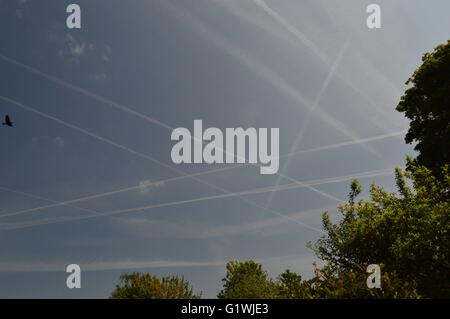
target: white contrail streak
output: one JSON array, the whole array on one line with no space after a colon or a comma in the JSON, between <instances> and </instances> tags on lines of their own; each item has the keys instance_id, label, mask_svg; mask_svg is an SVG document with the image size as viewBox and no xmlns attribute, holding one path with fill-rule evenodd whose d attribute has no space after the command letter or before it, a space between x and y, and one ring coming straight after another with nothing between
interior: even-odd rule
<instances>
[{"instance_id":1,"label":"white contrail streak","mask_svg":"<svg viewBox=\"0 0 450 319\"><path fill-rule=\"evenodd\" d=\"M224 266L229 262L226 260L215 259L211 260L163 260L126 259L124 260L93 260L79 262L83 270L91 272L99 271L122 270L161 268L182 268L186 267L190 268L199 267L215 267ZM0 273L29 273L52 272L60 273L61 269L65 269L69 261L63 260L52 262L27 260L29 261L18 261L6 262L0 261ZM298 258L298 256L292 255L286 255L282 256L275 256L264 258L255 259L256 262L266 264L274 262L279 262L288 259Z\"/></svg>"},{"instance_id":2,"label":"white contrail streak","mask_svg":"<svg viewBox=\"0 0 450 319\"><path fill-rule=\"evenodd\" d=\"M101 215L101 213L97 211L90 209L88 209L81 207L69 204L64 204L54 200L39 196L25 192L5 187L1 186L0 185L0 190L3 191L16 194L35 199L42 201L50 202L55 204L59 206L64 206L93 214L94 215Z\"/></svg>"},{"instance_id":3,"label":"white contrail streak","mask_svg":"<svg viewBox=\"0 0 450 319\"><path fill-rule=\"evenodd\" d=\"M371 137L352 140L350 141L337 143L318 147L309 149L296 151L292 153L283 156L297 155L318 152L328 150L341 148L342 147L355 145L363 143L367 143L371 142L404 135L407 133L407 130L398 131L379 135Z\"/></svg>"},{"instance_id":4,"label":"white contrail streak","mask_svg":"<svg viewBox=\"0 0 450 319\"><path fill-rule=\"evenodd\" d=\"M64 201L57 203L23 210L3 215L0 215L0 218L4 217L17 215L61 206L100 198L114 195L139 189L139 185L123 188L112 191L99 193L75 199ZM280 156L282 158L301 154L305 154L340 148L343 147L355 145L362 143L367 143L404 135L407 131L400 131L387 134L384 134L371 137L323 146L294 152ZM232 170L250 165L249 162L245 164L239 164L218 169L210 170L198 173L192 174L192 176L202 176L216 173L229 170ZM155 184L161 183L165 183L187 179L190 177L185 175L156 181Z\"/></svg>"},{"instance_id":5,"label":"white contrail streak","mask_svg":"<svg viewBox=\"0 0 450 319\"><path fill-rule=\"evenodd\" d=\"M172 130L173 128L167 124L145 115L134 110L122 104L113 101L107 98L94 93L49 74L39 70L38 69L20 62L16 60L6 56L0 53L0 58L9 63L13 65L17 66L30 72L34 74L42 77L54 83L74 91L91 98L97 101L140 118L167 129Z\"/></svg>"},{"instance_id":6,"label":"white contrail streak","mask_svg":"<svg viewBox=\"0 0 450 319\"><path fill-rule=\"evenodd\" d=\"M0 95L0 99L6 102L14 105L45 118L56 122L62 125L86 135L97 140L115 147L148 160L165 167L173 171L178 171L169 165L164 163L149 156L140 152L136 151L125 146L108 139L100 136L80 127L62 120L53 116L47 114L24 104L4 96Z\"/></svg>"},{"instance_id":7,"label":"white contrail streak","mask_svg":"<svg viewBox=\"0 0 450 319\"><path fill-rule=\"evenodd\" d=\"M219 190L227 194L234 194L229 191L223 188L219 187L197 178L195 176L189 175L183 172L153 158L149 156L139 152L133 150L127 147L97 135L79 127L42 112L35 109L29 106L23 104L16 101L0 95L0 100L2 100L12 104L39 115L45 118L53 120L60 124L73 129L96 139L119 148L140 156L160 165L168 168L173 171L185 176L193 179L201 183ZM334 197L310 186L306 185L304 186L309 189L322 195L326 195L330 198ZM241 197L239 194L234 196L240 197L244 201L249 204L256 207L261 208L258 204ZM7 214L3 214L0 218L2 218L10 216L14 216L26 213L23 211L21 212L16 212ZM274 214L285 216L274 211L270 211ZM305 227L310 227L306 225L302 225Z\"/></svg>"},{"instance_id":8,"label":"white contrail streak","mask_svg":"<svg viewBox=\"0 0 450 319\"><path fill-rule=\"evenodd\" d=\"M34 74L41 76L50 81L75 91L81 94L113 107L131 114L167 129L173 129L170 125L149 117L145 115L97 94L93 93L82 88L32 67L1 54L0 53L0 58L7 62L25 69ZM190 177L193 175L188 175L181 171L176 169L149 156L136 151L107 139L91 133L85 130L34 109L21 103L12 100L8 98L4 97L5 100L18 106L45 117L49 119L55 120L59 123L95 138L126 151L130 152L134 154L152 161L173 171L186 176ZM331 195L318 190L314 188L310 188L310 190L324 196L329 199L338 200ZM199 179L194 179L201 183L221 190L227 192L223 189L217 187L207 183ZM259 168L259 164L250 164ZM228 155L229 152L225 150L221 150ZM234 153L232 157L237 157ZM203 140L202 143L206 143Z\"/></svg>"},{"instance_id":9,"label":"white contrail streak","mask_svg":"<svg viewBox=\"0 0 450 319\"><path fill-rule=\"evenodd\" d=\"M300 131L294 142L291 147L291 153L297 149L307 129L312 115L319 105L324 94L330 82L340 63L342 58L348 47L350 41L348 40L340 51L327 76L324 82L321 87L312 107L308 112L306 117L301 125ZM289 156L283 165L281 171L284 175L289 166L293 156ZM275 193L273 192L269 194L268 199L266 203L266 207L270 207L274 198ZM280 184L282 179L281 175L278 175L275 185L276 187Z\"/></svg>"},{"instance_id":10,"label":"white contrail streak","mask_svg":"<svg viewBox=\"0 0 450 319\"><path fill-rule=\"evenodd\" d=\"M136 213L158 208L170 207L174 206L227 198L234 197L248 196L266 193L274 191L282 191L307 187L305 185L312 185L317 186L326 184L337 183L350 180L374 177L379 176L388 176L393 174L393 168L385 169L364 172L356 174L352 174L344 176L313 180L302 182L302 184L295 183L291 183L275 187L274 186L259 188L238 192L226 194L221 194L196 198L169 202L119 210L116 210L103 213L99 216L64 217L56 220L42 221L44 222L36 221L40 224L32 225L28 222L25 224L19 223L15 223L16 227L13 228L14 224L9 224L9 229L17 229L39 225L43 225L66 222L87 219L104 216L110 216L129 213ZM308 225L288 216L261 206L259 208L277 215L309 229L322 233L323 231Z\"/></svg>"},{"instance_id":11,"label":"white contrail streak","mask_svg":"<svg viewBox=\"0 0 450 319\"><path fill-rule=\"evenodd\" d=\"M88 201L118 194L140 189L141 187L140 185L132 186L111 191L99 193L91 195L70 200L63 201L52 204L22 210L0 215L0 218L2 218L20 215L27 213L68 205L81 202ZM155 184L166 183L186 179L192 177L200 176L227 170L233 169L237 167L237 165L219 169L207 171L189 175L184 175L157 181L153 183ZM238 166L242 167L245 165L240 165Z\"/></svg>"},{"instance_id":12,"label":"white contrail streak","mask_svg":"<svg viewBox=\"0 0 450 319\"><path fill-rule=\"evenodd\" d=\"M300 109L308 111L312 108L310 101L306 98L286 80L266 65L261 63L249 55L241 49L233 45L226 40L222 38L207 27L200 21L186 11L181 11L167 1L159 3L165 8L169 15L173 15L176 20L185 25L215 46L225 52L240 64L256 74L262 79L271 85L276 89L292 100ZM354 132L340 121L333 117L329 114L318 109L313 115L326 124L332 127L345 136L354 139L358 138ZM365 145L361 146L368 151L376 154L376 151Z\"/></svg>"},{"instance_id":13,"label":"white contrail streak","mask_svg":"<svg viewBox=\"0 0 450 319\"><path fill-rule=\"evenodd\" d=\"M289 23L286 20L270 7L262 0L252 0L258 6L272 18L276 21L281 25L290 33L313 52L322 62L328 61L327 57L323 53L315 44L314 42L310 41L306 35Z\"/></svg>"},{"instance_id":14,"label":"white contrail streak","mask_svg":"<svg viewBox=\"0 0 450 319\"><path fill-rule=\"evenodd\" d=\"M273 9L267 5L263 0L253 0L253 2L267 14L271 18L281 26L285 31L286 29L288 35L292 35L297 44L301 44L308 48L319 60L321 64L326 67L331 63L325 53L312 41L303 33L289 22ZM239 9L232 6L228 0L214 0L214 2L224 8L230 13L239 18L247 23L251 24L276 37L280 37L269 24L252 19L246 15ZM376 103L372 100L363 92L358 88L343 75L337 72L336 76L340 79L350 88L362 98L374 109L387 120L385 114L377 110ZM375 123L376 126L383 131L386 132L386 128Z\"/></svg>"},{"instance_id":15,"label":"white contrail streak","mask_svg":"<svg viewBox=\"0 0 450 319\"><path fill-rule=\"evenodd\" d=\"M140 269L163 268L182 268L187 267L191 268L198 267L216 267L226 265L227 261L198 261L154 260L117 260L115 261L100 261L81 263L83 271L92 271L125 270ZM30 273L53 272L61 272L61 269L65 269L67 262L57 262L49 263L37 261L38 262L0 262L0 273Z\"/></svg>"}]
</instances>

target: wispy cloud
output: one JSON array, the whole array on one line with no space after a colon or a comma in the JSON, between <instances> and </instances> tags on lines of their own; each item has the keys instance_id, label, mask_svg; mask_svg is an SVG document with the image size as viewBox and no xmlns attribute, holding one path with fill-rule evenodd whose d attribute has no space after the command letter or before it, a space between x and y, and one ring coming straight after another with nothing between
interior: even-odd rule
<instances>
[{"instance_id":1,"label":"wispy cloud","mask_svg":"<svg viewBox=\"0 0 450 319\"><path fill-rule=\"evenodd\" d=\"M141 195L145 195L151 192L151 188L162 187L164 186L164 182L162 181L157 182L153 182L149 180L144 180L140 182L139 183L138 190Z\"/></svg>"},{"instance_id":2,"label":"wispy cloud","mask_svg":"<svg viewBox=\"0 0 450 319\"><path fill-rule=\"evenodd\" d=\"M141 260L125 259L127 260L102 260L90 262L79 262L82 271L97 271L120 270L148 269L163 268L188 268L211 267L222 267L226 265L229 260L211 260L201 261L177 260L166 260L162 259L158 260L153 259ZM65 272L67 265L73 263L68 261L48 261L33 260L29 261L0 261L0 273L29 273L52 272ZM288 260L303 260L304 267L308 266L308 261L297 255L286 255L282 256L275 256L257 259L255 261L265 264L275 266L280 263L284 263Z\"/></svg>"},{"instance_id":3,"label":"wispy cloud","mask_svg":"<svg viewBox=\"0 0 450 319\"><path fill-rule=\"evenodd\" d=\"M212 267L225 265L227 261L190 261L156 260L117 260L113 261L101 261L86 263L80 263L81 271L96 271L119 270L145 269L150 268L168 268L191 267ZM71 262L65 262L29 261L24 262L0 262L0 273L27 273L50 272L65 272L66 266Z\"/></svg>"},{"instance_id":4,"label":"wispy cloud","mask_svg":"<svg viewBox=\"0 0 450 319\"><path fill-rule=\"evenodd\" d=\"M163 238L168 237L172 238L193 239L208 239L235 236L251 234L255 236L264 236L270 233L268 230L276 226L283 225L292 225L292 220L296 220L304 222L317 222L318 218L322 212L336 208L333 206L326 206L326 207L307 210L285 214L289 219L280 216L267 218L251 222L216 227L196 222L194 223L183 223L161 220L155 220L144 218L130 217L132 218L120 217L113 218L113 223L126 232L144 238Z\"/></svg>"},{"instance_id":5,"label":"wispy cloud","mask_svg":"<svg viewBox=\"0 0 450 319\"><path fill-rule=\"evenodd\" d=\"M19 19L23 19L25 14L28 10L30 1L28 0L18 0L17 3L17 7L15 11L15 16Z\"/></svg>"},{"instance_id":6,"label":"wispy cloud","mask_svg":"<svg viewBox=\"0 0 450 319\"><path fill-rule=\"evenodd\" d=\"M78 39L71 33L66 33L64 37L64 48L60 49L58 53L60 57L68 58L73 61L79 62L79 59L89 51L93 51L95 47L93 43L88 43L84 40Z\"/></svg>"},{"instance_id":7,"label":"wispy cloud","mask_svg":"<svg viewBox=\"0 0 450 319\"><path fill-rule=\"evenodd\" d=\"M108 76L109 65L112 59L113 52L111 47L108 45L95 44L83 39L79 36L76 36L72 33L66 33L63 38L58 54L63 59L72 62L77 63L77 64L82 62L91 65L92 72L88 75L90 79L97 81L107 80ZM50 32L49 37L51 41L59 41L57 36L52 32Z\"/></svg>"},{"instance_id":8,"label":"wispy cloud","mask_svg":"<svg viewBox=\"0 0 450 319\"><path fill-rule=\"evenodd\" d=\"M31 140L33 149L38 149L42 147L42 146L46 146L51 145L58 148L63 148L65 145L65 139L61 136L34 136Z\"/></svg>"},{"instance_id":9,"label":"wispy cloud","mask_svg":"<svg viewBox=\"0 0 450 319\"><path fill-rule=\"evenodd\" d=\"M65 146L65 142L64 138L60 136L57 136L52 140L54 145L60 148L64 147Z\"/></svg>"}]
</instances>

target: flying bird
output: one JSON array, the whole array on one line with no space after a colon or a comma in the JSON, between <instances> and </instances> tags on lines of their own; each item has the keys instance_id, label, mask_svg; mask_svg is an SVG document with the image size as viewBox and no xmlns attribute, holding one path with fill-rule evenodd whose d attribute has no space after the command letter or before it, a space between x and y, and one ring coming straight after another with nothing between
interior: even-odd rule
<instances>
[{"instance_id":1,"label":"flying bird","mask_svg":"<svg viewBox=\"0 0 450 319\"><path fill-rule=\"evenodd\" d=\"M13 124L10 119L9 115L6 115L5 118L4 123L1 124L4 125L11 127L13 126Z\"/></svg>"}]
</instances>

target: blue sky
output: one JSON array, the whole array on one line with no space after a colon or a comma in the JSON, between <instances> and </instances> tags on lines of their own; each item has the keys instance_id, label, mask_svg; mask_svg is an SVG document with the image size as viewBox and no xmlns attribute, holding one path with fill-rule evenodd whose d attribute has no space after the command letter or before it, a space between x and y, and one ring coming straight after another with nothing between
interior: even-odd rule
<instances>
[{"instance_id":1,"label":"blue sky","mask_svg":"<svg viewBox=\"0 0 450 319\"><path fill-rule=\"evenodd\" d=\"M365 189L374 181L393 191L392 167L402 166L412 147L402 141L408 122L394 110L405 87L404 83L420 63L422 54L449 39L448 1L377 1L382 9L382 29L370 31L365 25L367 1L222 0L76 1L82 8L82 30L67 30L65 8L71 1L0 0L0 115L10 114L16 126L0 129L0 297L107 298L122 272L147 271L157 275L182 274L206 297L214 297L219 290L227 260L250 259L261 261L273 277L288 268L308 277L312 274L313 253L304 246L320 236L321 212L328 210L336 220L337 199L345 199L350 179L360 176ZM222 128L247 127L280 127L280 175L260 175L258 167L196 164L176 165L171 162L171 127L192 128L194 119L202 119L205 126ZM67 290L65 266L76 262L82 269L82 289Z\"/></svg>"}]
</instances>

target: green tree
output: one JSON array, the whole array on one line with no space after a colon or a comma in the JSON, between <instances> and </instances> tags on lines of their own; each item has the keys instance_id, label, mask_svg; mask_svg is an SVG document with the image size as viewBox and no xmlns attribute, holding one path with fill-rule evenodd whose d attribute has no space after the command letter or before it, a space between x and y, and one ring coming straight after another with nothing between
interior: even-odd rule
<instances>
[{"instance_id":1,"label":"green tree","mask_svg":"<svg viewBox=\"0 0 450 319\"><path fill-rule=\"evenodd\" d=\"M382 271L381 280L382 285L381 289L368 289L366 282L368 275L362 268L350 268L337 270L331 266L327 266L321 269L315 268L315 276L310 280L303 284L308 287L308 293L307 298L324 299L341 299L362 298L366 299L370 298L385 299L412 299L420 298L416 285L414 281L409 282L402 279L395 273Z\"/></svg>"},{"instance_id":2,"label":"green tree","mask_svg":"<svg viewBox=\"0 0 450 319\"><path fill-rule=\"evenodd\" d=\"M444 199L443 194L449 189L450 183L449 165L443 167L439 178L434 177L429 169L408 158L408 171L396 170L396 181L398 193L389 193L373 184L370 191L370 199L357 202L355 200L361 189L358 182L353 182L349 203L338 207L344 217L336 224L332 223L327 213L323 214L323 226L327 234L315 243L314 249L319 258L327 263L322 272L316 273L315 292L322 296L320 287L336 286L341 289L355 290L358 285L351 284L356 280L360 281L361 292L365 291L365 267L369 264L379 264L398 291L392 290L392 286L385 285L383 296L407 296L409 290L411 298L418 295L425 297L450 297L450 203ZM355 279L349 280L351 272L355 274ZM343 291L339 295L346 296Z\"/></svg>"},{"instance_id":3,"label":"green tree","mask_svg":"<svg viewBox=\"0 0 450 319\"><path fill-rule=\"evenodd\" d=\"M441 167L450 163L450 39L447 44L437 46L432 53L427 53L422 57L423 63L406 83L408 85L412 85L406 91L396 109L404 114L411 121L409 130L406 136L406 142L409 143L417 142L415 148L419 153L416 159L418 163L431 169L436 176L441 177Z\"/></svg>"},{"instance_id":4,"label":"green tree","mask_svg":"<svg viewBox=\"0 0 450 319\"><path fill-rule=\"evenodd\" d=\"M161 278L145 273L133 273L131 274L123 274L120 278L120 284L116 285L115 291L111 295L110 299L199 299L201 295L193 292L192 286L183 277L171 276Z\"/></svg>"},{"instance_id":5,"label":"green tree","mask_svg":"<svg viewBox=\"0 0 450 319\"><path fill-rule=\"evenodd\" d=\"M220 299L267 299L276 298L277 294L277 288L275 284L268 276L267 272L263 270L262 265L251 260L249 261L232 261L228 263L226 267L227 271L226 277L222 280L224 283L223 288L219 293L217 297Z\"/></svg>"},{"instance_id":6,"label":"green tree","mask_svg":"<svg viewBox=\"0 0 450 319\"><path fill-rule=\"evenodd\" d=\"M284 273L280 274L276 283L278 290L278 298L283 299L300 299L311 298L311 294L310 289L308 282L304 281L301 276L287 269Z\"/></svg>"}]
</instances>

